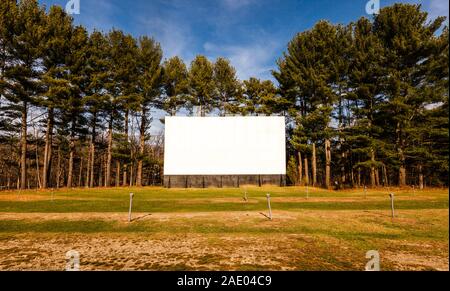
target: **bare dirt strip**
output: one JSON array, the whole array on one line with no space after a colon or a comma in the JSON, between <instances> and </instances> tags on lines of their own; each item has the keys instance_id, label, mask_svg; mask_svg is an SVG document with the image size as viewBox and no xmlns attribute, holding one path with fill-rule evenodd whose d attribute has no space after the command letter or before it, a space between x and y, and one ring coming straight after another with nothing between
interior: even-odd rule
<instances>
[{"instance_id":1,"label":"bare dirt strip","mask_svg":"<svg viewBox=\"0 0 450 291\"><path fill-rule=\"evenodd\" d=\"M318 230L323 223L333 230L338 229L340 225L349 225L361 232L378 233L385 231L385 224L390 225L389 211L305 211L300 212L274 211L274 221L268 222L258 212L158 213L136 213L132 216L139 219L135 223L142 221L153 221L167 225L167 231L131 233L10 233L0 232L0 270L64 270L66 263L66 251L75 250L81 254L81 270L363 270L367 261L365 257L366 249L358 247L359 236L350 239L337 237L326 233L283 233L284 228L297 224L316 222ZM449 270L448 257L448 242L437 242L432 240L416 241L391 240L382 238L373 238L373 244L379 247L382 269L395 270ZM126 213L0 213L0 220L7 221L23 220L29 222L58 220L71 221L85 221L96 220L117 222L121 225L128 225ZM205 221L215 221L228 227L238 226L268 228L275 231L264 233L192 233L187 228L186 232L171 233L171 225L185 225L186 220L198 225ZM400 212L396 223L406 226L417 223L415 216L418 212L405 210ZM435 210L420 210L421 215L447 215ZM374 219L383 223L373 224ZM441 254L435 250L442 250Z\"/></svg>"}]
</instances>

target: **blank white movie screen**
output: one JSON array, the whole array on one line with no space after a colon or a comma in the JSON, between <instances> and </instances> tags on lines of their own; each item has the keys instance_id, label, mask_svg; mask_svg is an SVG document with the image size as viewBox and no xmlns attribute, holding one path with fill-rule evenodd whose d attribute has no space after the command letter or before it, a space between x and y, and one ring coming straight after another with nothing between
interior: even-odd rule
<instances>
[{"instance_id":1,"label":"blank white movie screen","mask_svg":"<svg viewBox=\"0 0 450 291\"><path fill-rule=\"evenodd\" d=\"M165 141L164 174L169 175L286 175L285 117L165 117Z\"/></svg>"}]
</instances>

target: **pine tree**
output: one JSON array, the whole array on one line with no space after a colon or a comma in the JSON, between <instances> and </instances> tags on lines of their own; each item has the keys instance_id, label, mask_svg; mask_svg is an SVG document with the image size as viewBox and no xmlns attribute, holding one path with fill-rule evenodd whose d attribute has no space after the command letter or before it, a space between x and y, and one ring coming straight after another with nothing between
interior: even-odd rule
<instances>
[{"instance_id":1,"label":"pine tree","mask_svg":"<svg viewBox=\"0 0 450 291\"><path fill-rule=\"evenodd\" d=\"M86 90L88 85L85 71L86 51L88 40L88 35L86 30L81 25L73 28L70 40L70 51L66 57L68 69L65 77L69 82L67 95L65 99L60 100L61 117L59 125L62 129L62 133L67 136L68 140L69 161L67 171L67 188L74 187L74 166L76 145L77 139L79 139L84 132L86 122L84 115L84 98L86 95Z\"/></svg>"},{"instance_id":2,"label":"pine tree","mask_svg":"<svg viewBox=\"0 0 450 291\"><path fill-rule=\"evenodd\" d=\"M134 98L134 94L127 94L132 91L133 84L132 79L135 75L133 71L136 67L135 61L132 56L135 56L136 44L135 40L129 35L125 35L122 31L114 30L108 34L108 58L109 76L104 84L104 88L107 92L109 99L106 103L107 107L106 109L108 117L108 139L107 154L105 182L106 187L111 186L111 168L113 156L114 125L118 125L120 130L120 121L123 117L121 112L125 112L125 130L122 126L122 131L127 132L127 124L129 108L128 105L136 104L128 98Z\"/></svg>"},{"instance_id":3,"label":"pine tree","mask_svg":"<svg viewBox=\"0 0 450 291\"><path fill-rule=\"evenodd\" d=\"M215 103L215 107L218 108L221 116L225 116L229 112L234 113L238 111L238 104L241 88L240 83L237 78L235 69L230 63L228 59L222 58L218 58L214 64L214 81L216 89Z\"/></svg>"},{"instance_id":4,"label":"pine tree","mask_svg":"<svg viewBox=\"0 0 450 291\"><path fill-rule=\"evenodd\" d=\"M96 152L96 143L97 131L103 127L101 121L105 119L107 104L109 100L106 90L104 90L104 84L108 82L109 75L108 58L108 43L106 38L101 32L95 31L90 35L87 47L86 62L86 74L88 81L88 85L86 89L85 104L88 115L88 121L91 133L90 137L87 164L86 179L86 186L90 187L94 187Z\"/></svg>"},{"instance_id":5,"label":"pine tree","mask_svg":"<svg viewBox=\"0 0 450 291\"><path fill-rule=\"evenodd\" d=\"M398 171L398 184L404 187L407 183L407 151L411 141L409 130L412 125L412 121L428 102L429 94L425 94L429 85L425 82L427 75L426 71L435 43L435 34L441 26L444 20L440 17L428 24L427 13L421 11L420 5L395 4L392 6L381 9L380 14L376 16L374 23L374 30L386 50L384 66L387 70L388 76L385 93L389 101L383 109L388 124L393 124L391 139L389 141L394 143L395 147Z\"/></svg>"},{"instance_id":6,"label":"pine tree","mask_svg":"<svg viewBox=\"0 0 450 291\"><path fill-rule=\"evenodd\" d=\"M411 120L411 127L404 129L409 137L409 146L406 148L405 153L410 169L416 173L417 177L412 178L413 183L418 185L421 190L425 187L425 175L431 180L434 179L433 184L440 184L444 175L441 174L448 172L448 76L448 28L445 28L439 38L432 40L432 55L427 59L426 64L423 69L426 75L419 88L415 93L415 98L425 103L427 105L421 105Z\"/></svg>"},{"instance_id":7,"label":"pine tree","mask_svg":"<svg viewBox=\"0 0 450 291\"><path fill-rule=\"evenodd\" d=\"M331 187L331 138L334 132L330 126L332 108L336 98L336 92L334 91L336 80L335 68L336 46L338 33L337 28L325 21L321 21L314 26L312 30L298 34L288 45L288 51L285 53L284 58L278 61L279 72L274 72L274 75L280 83L282 93L286 98L290 99L291 104L297 104L295 115L296 120L305 120L306 115L312 115L312 119L317 121L317 123L324 126L317 129L316 137L320 140L314 140L309 136L309 141L315 149L316 143L323 142L325 157L325 187ZM316 165L316 161L314 159L311 164ZM312 178L316 181L316 176Z\"/></svg>"},{"instance_id":8,"label":"pine tree","mask_svg":"<svg viewBox=\"0 0 450 291\"><path fill-rule=\"evenodd\" d=\"M161 65L162 57L162 52L159 43L148 37L142 37L139 41L139 54L138 71L140 77L138 81L138 93L140 97L141 113L140 135L138 163L137 178L136 182L137 186L143 186L143 168L145 149L145 142L148 138L147 131L151 121L148 116L151 106L158 106L158 98L160 97L162 89L162 69Z\"/></svg>"},{"instance_id":9,"label":"pine tree","mask_svg":"<svg viewBox=\"0 0 450 291\"><path fill-rule=\"evenodd\" d=\"M336 34L335 41L333 45L334 49L332 53L333 57L332 66L332 81L330 84L336 96L334 105L334 109L332 113L332 119L337 121L336 151L335 165L339 166L340 170L337 174L340 185L339 187L344 187L348 183L350 179L347 179L347 172L349 157L349 144L346 142L347 138L345 128L350 127L348 111L350 110L348 95L352 90L350 87L349 78L349 70L352 51L352 26L346 26L338 25L336 28Z\"/></svg>"},{"instance_id":10,"label":"pine tree","mask_svg":"<svg viewBox=\"0 0 450 291\"><path fill-rule=\"evenodd\" d=\"M353 102L351 108L354 122L352 126L346 130L347 141L352 150L352 154L358 157L358 162L353 166L360 171L360 169L370 169L370 186L376 187L376 173L382 164L377 161L377 151L384 147L380 139L383 129L375 124L375 113L385 101L382 92L385 79L385 73L381 65L384 57L384 50L379 40L372 30L372 23L365 18L361 18L354 26L354 33L349 77L351 86L354 88L353 92L348 92L348 98Z\"/></svg>"},{"instance_id":11,"label":"pine tree","mask_svg":"<svg viewBox=\"0 0 450 291\"><path fill-rule=\"evenodd\" d=\"M124 176L126 176L128 169L133 170L133 164L132 160L134 156L133 148L130 143L129 134L129 120L133 113L140 111L140 101L139 96L136 92L136 89L139 76L138 68L139 64L139 53L136 40L130 35L124 35L119 32L118 36L121 37L118 51L121 55L118 55L120 62L115 65L116 71L115 79L117 83L117 91L115 99L119 109L115 124L116 133L113 135L115 143L113 154L116 164L116 180L115 185L120 186L121 163L123 167Z\"/></svg>"},{"instance_id":12,"label":"pine tree","mask_svg":"<svg viewBox=\"0 0 450 291\"><path fill-rule=\"evenodd\" d=\"M42 178L42 188L47 188L50 173L52 156L52 143L55 109L58 109L60 101L66 99L70 94L70 84L66 72L69 69L67 65L67 56L70 52L70 40L73 28L72 20L64 11L61 7L56 6L52 6L46 19L46 26L43 64L45 73L42 79L45 90L42 100L40 104L47 109L45 140L44 156Z\"/></svg>"},{"instance_id":13,"label":"pine tree","mask_svg":"<svg viewBox=\"0 0 450 291\"><path fill-rule=\"evenodd\" d=\"M190 94L192 101L191 101L194 106L198 106L200 110L201 116L205 116L207 112L208 113L212 111L213 107L213 100L215 92L214 73L214 67L212 63L204 56L199 55L193 60L189 69L189 74Z\"/></svg>"},{"instance_id":14,"label":"pine tree","mask_svg":"<svg viewBox=\"0 0 450 291\"><path fill-rule=\"evenodd\" d=\"M38 64L43 54L42 46L45 32L45 10L38 5L36 0L25 0L18 2L10 0L6 0L1 3L1 41L5 50L3 54L7 61L3 63L3 72L0 86L3 92L3 96L15 105L12 109L19 111L21 115L20 162L20 188L25 189L27 185L27 139L28 129L27 125L28 111L31 105L36 104L37 98L42 90L40 79L42 73Z\"/></svg>"},{"instance_id":15,"label":"pine tree","mask_svg":"<svg viewBox=\"0 0 450 291\"><path fill-rule=\"evenodd\" d=\"M244 80L243 85L243 105L240 109L243 114L249 114L251 115L260 114L269 116L273 113L277 113L281 111L277 100L281 100L277 94L277 90L272 81L268 80L262 81L259 79L252 77L248 80Z\"/></svg>"},{"instance_id":16,"label":"pine tree","mask_svg":"<svg viewBox=\"0 0 450 291\"><path fill-rule=\"evenodd\" d=\"M175 116L179 109L183 107L188 107L188 102L189 100L188 95L189 91L188 72L185 63L178 57L174 57L167 60L163 63L163 85L165 96L162 108L172 116Z\"/></svg>"}]
</instances>

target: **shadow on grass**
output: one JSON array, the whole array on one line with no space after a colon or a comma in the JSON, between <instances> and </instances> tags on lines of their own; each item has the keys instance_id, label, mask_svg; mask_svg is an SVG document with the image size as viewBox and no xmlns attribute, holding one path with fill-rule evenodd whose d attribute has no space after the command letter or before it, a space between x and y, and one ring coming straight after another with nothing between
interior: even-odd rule
<instances>
[{"instance_id":1,"label":"shadow on grass","mask_svg":"<svg viewBox=\"0 0 450 291\"><path fill-rule=\"evenodd\" d=\"M144 215L131 219L131 222L135 222L136 221L141 220L152 215L153 214L147 214L145 215Z\"/></svg>"}]
</instances>

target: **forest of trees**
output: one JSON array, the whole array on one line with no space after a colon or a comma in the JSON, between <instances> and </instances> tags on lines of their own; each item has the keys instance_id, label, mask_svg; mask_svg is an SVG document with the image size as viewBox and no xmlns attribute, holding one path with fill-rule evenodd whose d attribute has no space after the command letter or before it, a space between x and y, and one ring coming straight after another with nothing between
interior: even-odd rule
<instances>
[{"instance_id":1,"label":"forest of trees","mask_svg":"<svg viewBox=\"0 0 450 291\"><path fill-rule=\"evenodd\" d=\"M273 72L275 82L254 78L239 80L231 63L225 58L218 58L213 62L200 54L187 66L180 57L165 59L158 41L146 36L136 37L115 29L108 32L94 31L90 33L82 26L77 26L61 7L53 6L47 9L34 0L1 0L0 5L0 189L14 189L62 187L99 187L160 185L163 173L164 134L150 135L150 128L159 117L155 112L165 111L168 115L193 114L196 110L202 115L282 115L287 117L287 142L288 180L290 184L329 187L387 186L391 185L448 186L449 127L448 96L448 28L443 17L430 21L419 5L399 4L384 8L371 19L362 18L347 25L335 25L322 20L309 30L299 33L291 40Z\"/></svg>"}]
</instances>

